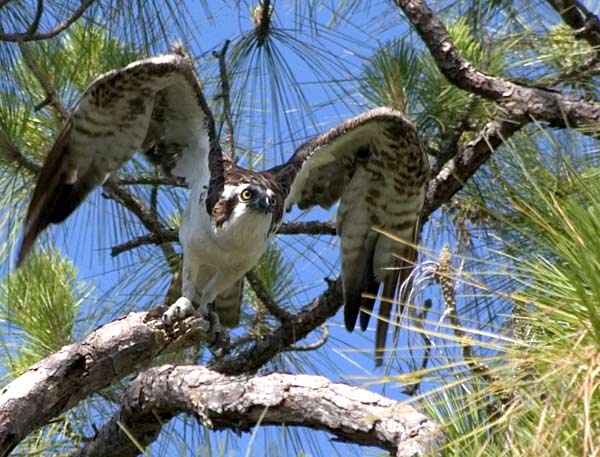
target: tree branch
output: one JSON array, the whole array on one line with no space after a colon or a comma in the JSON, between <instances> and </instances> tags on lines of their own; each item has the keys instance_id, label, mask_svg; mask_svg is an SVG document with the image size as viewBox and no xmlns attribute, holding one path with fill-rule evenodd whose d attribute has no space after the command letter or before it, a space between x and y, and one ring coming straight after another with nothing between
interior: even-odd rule
<instances>
[{"instance_id":1,"label":"tree branch","mask_svg":"<svg viewBox=\"0 0 600 457\"><path fill-rule=\"evenodd\" d=\"M124 174L115 176L114 178L119 185L149 185L151 186L164 185L172 187L180 187L185 188L186 186L183 182L176 179L165 176L158 176L154 174Z\"/></svg>"},{"instance_id":2,"label":"tree branch","mask_svg":"<svg viewBox=\"0 0 600 457\"><path fill-rule=\"evenodd\" d=\"M248 431L253 427L264 425L283 425L304 426L333 433L337 440L355 444L376 446L391 452L396 456L418 456L431 455L440 447L442 436L440 428L410 406L402 404L365 390L340 383L335 383L319 376L284 374L280 373L242 378L226 376L200 366L176 366L167 365L146 370L134 380L124 394L121 408L85 447L72 455L77 457L134 456L141 453L134 442L145 447L156 439L165 422L181 412L191 414L207 426L214 429L233 429L237 431Z\"/></svg>"},{"instance_id":3,"label":"tree branch","mask_svg":"<svg viewBox=\"0 0 600 457\"><path fill-rule=\"evenodd\" d=\"M448 202L464 185L468 180L491 156L494 150L519 130L532 121L529 117L524 116L520 113L513 113L505 111L502 116L487 123L474 139L461 146L459 150L428 183L422 217L423 222L427 220L432 213L443 204Z\"/></svg>"},{"instance_id":4,"label":"tree branch","mask_svg":"<svg viewBox=\"0 0 600 457\"><path fill-rule=\"evenodd\" d=\"M37 0L37 6L36 13L34 19L25 33L25 38L33 35L37 32L43 11L44 7L43 0Z\"/></svg>"},{"instance_id":5,"label":"tree branch","mask_svg":"<svg viewBox=\"0 0 600 457\"><path fill-rule=\"evenodd\" d=\"M208 331L208 322L200 319L183 321L172 333L166 332L160 318L164 309L156 308L148 312L134 313L105 325L78 342L64 347L59 351L36 364L0 391L0 456L7 456L14 447L31 432L72 407L93 393L105 388L142 366L148 365L158 354L179 349L212 338Z\"/></svg>"},{"instance_id":6,"label":"tree branch","mask_svg":"<svg viewBox=\"0 0 600 457\"><path fill-rule=\"evenodd\" d=\"M114 246L111 250L111 256L117 256L123 253L144 245L174 242L178 242L178 230L174 229L167 229L159 232L134 238L121 244ZM277 234L282 234L289 235L296 234L319 235L336 235L335 225L330 222L310 221L304 222L291 222L283 223L278 229Z\"/></svg>"},{"instance_id":7,"label":"tree branch","mask_svg":"<svg viewBox=\"0 0 600 457\"><path fill-rule=\"evenodd\" d=\"M531 117L538 120L547 122L550 126L564 128L597 126L600 122L600 104L577 99L573 96L538 88L523 86L501 78L488 75L478 70L460 55L442 22L431 10L423 0L395 0L397 4L404 12L429 50L439 69L451 83L463 89L486 98L504 103L505 108L516 114L518 118ZM599 130L595 127L581 133L597 136Z\"/></svg>"},{"instance_id":8,"label":"tree branch","mask_svg":"<svg viewBox=\"0 0 600 457\"><path fill-rule=\"evenodd\" d=\"M8 136L4 130L0 128L0 155L6 160L13 163L17 166L23 168L36 177L41 169L40 165L27 158L22 152L8 137Z\"/></svg>"},{"instance_id":9,"label":"tree branch","mask_svg":"<svg viewBox=\"0 0 600 457\"><path fill-rule=\"evenodd\" d=\"M329 338L329 328L326 323L321 326L322 333L321 337L316 341L308 344L300 345L291 345L286 348L286 352L304 352L313 351L318 349L325 345Z\"/></svg>"},{"instance_id":10,"label":"tree branch","mask_svg":"<svg viewBox=\"0 0 600 457\"><path fill-rule=\"evenodd\" d=\"M562 18L564 22L572 28L577 39L584 39L593 47L600 48L600 21L597 16L592 13L578 0L546 0L548 4L552 6Z\"/></svg>"},{"instance_id":11,"label":"tree branch","mask_svg":"<svg viewBox=\"0 0 600 457\"><path fill-rule=\"evenodd\" d=\"M33 430L46 424L91 394L104 388L150 362L160 353L174 351L195 345L212 337L207 335L207 323L201 319L189 319L178 323L176 327L167 332L160 318L165 308L159 307L143 313L134 313L106 325L92 333L80 342L69 345L35 365L0 391L0 457L8 455L13 448ZM293 314L290 319L242 352L211 362L211 368L222 373L233 375L255 372L276 355L300 340L335 314L342 304L341 280L330 281L326 291L297 314Z\"/></svg>"},{"instance_id":12,"label":"tree branch","mask_svg":"<svg viewBox=\"0 0 600 457\"><path fill-rule=\"evenodd\" d=\"M212 361L208 366L224 374L235 375L246 373L254 373L277 354L302 339L336 313L342 305L342 288L340 278L329 282L327 290L299 313L291 315L289 319L282 322L280 326L258 340L249 348L241 352L222 359Z\"/></svg>"},{"instance_id":13,"label":"tree branch","mask_svg":"<svg viewBox=\"0 0 600 457\"><path fill-rule=\"evenodd\" d=\"M10 33L0 32L0 41L16 42L45 40L57 35L72 25L76 20L80 18L83 14L91 5L96 0L81 0L81 5L73 12L74 13L48 32L31 34L30 31L32 29L31 25L25 33Z\"/></svg>"},{"instance_id":14,"label":"tree branch","mask_svg":"<svg viewBox=\"0 0 600 457\"><path fill-rule=\"evenodd\" d=\"M24 61L46 93L46 97L42 104L38 104L37 109L41 109L44 104L50 104L57 112L64 123L70 114L68 112L60 100L59 96L52 83L39 66L31 54L28 44L22 41L18 41L18 46L21 52Z\"/></svg>"},{"instance_id":15,"label":"tree branch","mask_svg":"<svg viewBox=\"0 0 600 457\"><path fill-rule=\"evenodd\" d=\"M246 273L246 278L250 284L256 295L270 313L280 321L284 321L289 320L292 315L288 312L278 306L264 286L254 270L251 270Z\"/></svg>"},{"instance_id":16,"label":"tree branch","mask_svg":"<svg viewBox=\"0 0 600 457\"><path fill-rule=\"evenodd\" d=\"M118 185L114 179L109 178L102 187L107 196L123 206L136 215L145 228L155 234L160 234L167 231L166 227L160 222L152 212L151 209L146 207L137 196L130 192L126 189ZM170 267L171 271L175 271L176 267L177 254L171 245L161 241L161 243L157 243L162 251Z\"/></svg>"},{"instance_id":17,"label":"tree branch","mask_svg":"<svg viewBox=\"0 0 600 457\"><path fill-rule=\"evenodd\" d=\"M223 100L223 107L226 124L227 133L226 134L226 141L228 153L231 160L235 162L234 128L231 110L230 91L229 80L225 61L225 57L230 41L226 39L224 46L220 52L213 51L213 56L218 59L221 83L221 96Z\"/></svg>"}]
</instances>

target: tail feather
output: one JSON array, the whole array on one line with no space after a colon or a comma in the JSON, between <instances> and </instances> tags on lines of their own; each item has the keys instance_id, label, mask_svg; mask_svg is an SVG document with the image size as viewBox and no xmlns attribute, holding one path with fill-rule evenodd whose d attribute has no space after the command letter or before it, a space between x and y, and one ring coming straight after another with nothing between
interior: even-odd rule
<instances>
[{"instance_id":1,"label":"tail feather","mask_svg":"<svg viewBox=\"0 0 600 457\"><path fill-rule=\"evenodd\" d=\"M360 313L360 326L362 331L364 331L368 328L368 324L375 305L380 284L374 280L371 274L371 283L365 291L365 293L369 295L369 297L362 297Z\"/></svg>"},{"instance_id":2,"label":"tail feather","mask_svg":"<svg viewBox=\"0 0 600 457\"><path fill-rule=\"evenodd\" d=\"M346 329L351 332L354 328L364 299L362 297L363 292L373 289L373 256L377 238L375 237L371 238L367 237L364 242L363 248L360 255L354 258L353 268L346 268L342 267L343 275L342 280L343 284L344 304L344 317ZM369 306L368 299L366 305Z\"/></svg>"},{"instance_id":3,"label":"tail feather","mask_svg":"<svg viewBox=\"0 0 600 457\"><path fill-rule=\"evenodd\" d=\"M39 234L55 219L59 218L55 209L61 196L64 196L65 175L61 171L63 157L67 152L66 140L72 124L68 122L51 149L41 171L27 211L21 244L18 251L17 266L20 266L32 248Z\"/></svg>"},{"instance_id":4,"label":"tail feather","mask_svg":"<svg viewBox=\"0 0 600 457\"><path fill-rule=\"evenodd\" d=\"M387 336L391 311L396 298L400 273L398 269L398 262L396 262L391 273L384 281L383 285L382 298L385 300L380 300L380 302L376 332L375 353L375 365L378 367L382 365L385 353ZM399 311L402 312L402 304Z\"/></svg>"}]
</instances>

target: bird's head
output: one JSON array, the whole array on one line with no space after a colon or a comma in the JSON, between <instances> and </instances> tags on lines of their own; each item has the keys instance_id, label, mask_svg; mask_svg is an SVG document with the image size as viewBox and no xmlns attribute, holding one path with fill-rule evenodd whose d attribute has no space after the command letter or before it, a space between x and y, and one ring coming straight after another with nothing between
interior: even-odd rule
<instances>
[{"instance_id":1,"label":"bird's head","mask_svg":"<svg viewBox=\"0 0 600 457\"><path fill-rule=\"evenodd\" d=\"M233 222L233 220L239 218L268 216L270 222L278 204L275 193L270 189L256 183L243 182L233 185L227 183L219 201L218 201L213 210L213 220L219 226L228 221Z\"/></svg>"},{"instance_id":2,"label":"bird's head","mask_svg":"<svg viewBox=\"0 0 600 457\"><path fill-rule=\"evenodd\" d=\"M267 189L259 185L248 183L237 185L230 198L235 198L237 205L243 205L250 210L262 213L273 213L276 202L275 194L269 189Z\"/></svg>"}]
</instances>

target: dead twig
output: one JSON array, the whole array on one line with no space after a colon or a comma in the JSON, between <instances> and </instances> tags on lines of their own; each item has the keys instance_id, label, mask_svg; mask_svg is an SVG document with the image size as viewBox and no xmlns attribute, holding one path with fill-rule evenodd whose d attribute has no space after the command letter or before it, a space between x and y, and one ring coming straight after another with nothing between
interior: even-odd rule
<instances>
[{"instance_id":1,"label":"dead twig","mask_svg":"<svg viewBox=\"0 0 600 457\"><path fill-rule=\"evenodd\" d=\"M328 325L324 324L320 327L322 330L322 336L316 341L312 343L304 345L291 345L284 350L290 352L292 351L297 352L304 352L313 351L318 349L323 346L328 341L329 335L329 330Z\"/></svg>"},{"instance_id":2,"label":"dead twig","mask_svg":"<svg viewBox=\"0 0 600 457\"><path fill-rule=\"evenodd\" d=\"M251 270L246 273L246 278L258 298L264 305L269 312L281 322L288 321L292 316L290 313L279 307L254 270Z\"/></svg>"},{"instance_id":3,"label":"dead twig","mask_svg":"<svg viewBox=\"0 0 600 457\"><path fill-rule=\"evenodd\" d=\"M226 124L226 142L228 154L232 161L235 162L234 128L231 109L230 94L230 88L229 81L225 59L225 56L231 40L226 40L224 46L220 52L213 51L212 55L219 60L219 66L221 85L221 97L223 101L223 107Z\"/></svg>"},{"instance_id":4,"label":"dead twig","mask_svg":"<svg viewBox=\"0 0 600 457\"><path fill-rule=\"evenodd\" d=\"M114 246L111 250L111 256L116 256L145 245L158 244L178 241L178 229L166 229L162 231L134 238L121 244ZM276 232L281 235L294 235L298 234L313 235L336 235L336 230L334 224L330 222L313 221L293 222L283 223Z\"/></svg>"},{"instance_id":5,"label":"dead twig","mask_svg":"<svg viewBox=\"0 0 600 457\"><path fill-rule=\"evenodd\" d=\"M81 4L73 13L73 14L50 30L42 33L31 33L35 24L35 30L37 30L39 23L39 18L37 25L35 19L26 32L20 33L12 33L0 32L0 41L15 42L38 41L47 39L57 35L72 25L75 21L79 19L95 0L81 0ZM9 2L7 1L0 4L0 8ZM38 3L38 10L39 8L39 1ZM39 13L41 18L41 13Z\"/></svg>"}]
</instances>

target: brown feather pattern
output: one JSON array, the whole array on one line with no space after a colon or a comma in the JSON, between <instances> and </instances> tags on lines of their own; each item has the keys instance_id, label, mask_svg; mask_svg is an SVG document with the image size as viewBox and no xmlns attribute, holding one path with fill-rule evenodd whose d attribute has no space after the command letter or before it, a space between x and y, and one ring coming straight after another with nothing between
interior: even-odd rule
<instances>
[{"instance_id":1,"label":"brown feather pattern","mask_svg":"<svg viewBox=\"0 0 600 457\"><path fill-rule=\"evenodd\" d=\"M207 209L212 210L224 185L222 155L215 132L214 121L189 57L181 53L154 57L133 64L120 70L112 71L96 79L86 90L51 148L40 174L29 206L17 262L21 264L38 236L49 224L63 221L80 205L87 196L139 149L147 149L165 163L171 163L186 142L186 138L179 138L166 143L163 138L171 127L164 120L171 118L179 119L196 116L201 112L204 119L204 126L195 125L196 135L208 135L210 147L209 160L211 193L207 197ZM187 113L178 105L180 96L192 97L194 101L186 105Z\"/></svg>"},{"instance_id":2,"label":"brown feather pattern","mask_svg":"<svg viewBox=\"0 0 600 457\"><path fill-rule=\"evenodd\" d=\"M290 189L287 206L297 204L301 209L316 205L328 208L341 198L337 216L338 234L341 238L342 280L344 292L344 316L347 329L352 331L360 314L361 329L366 329L376 301L363 295L376 296L380 290L385 300L380 304L376 332L376 365L382 362L393 302L398 302L401 310L406 296L398 297L398 289L413 269L410 260L416 259L416 252L412 247L394 242L373 229L378 229L411 243L415 242L428 172L428 164L423 145L413 124L400 113L386 108L381 108L364 113L337 126L302 145L287 163L277 168L280 183Z\"/></svg>"},{"instance_id":3,"label":"brown feather pattern","mask_svg":"<svg viewBox=\"0 0 600 457\"><path fill-rule=\"evenodd\" d=\"M47 156L29 206L18 262L22 262L40 233L51 223L61 222L79 206L86 196L138 150L145 150L151 160L161 164L166 174L174 174L192 143L196 152L209 151L200 160L207 160L209 175L205 177L196 158L187 156L188 169L177 175L188 180L199 175L208 180L196 194L205 199L206 211L217 228L223 225L233 212L233 203L222 196L225 185L247 183L270 189L276 198L270 230L271 235L281 222L285 210L296 204L302 209L317 205L328 208L339 201L337 231L341 238L341 254L346 326L351 332L360 314L361 327L366 329L375 299L362 297L364 292L375 295L380 291L393 301L397 297L399 284L410 274L410 263L400 259L416 259L415 250L392 241L373 227L409 242L415 242L428 168L427 159L415 127L399 112L385 108L372 110L350 119L306 142L282 165L258 173L239 167L222 154L216 133L214 121L189 57L181 51L175 54L146 59L100 77L87 89ZM392 304L385 302L380 307L377 334L377 363L381 362ZM217 299L228 306L238 304L228 322L238 322L242 280L221 293Z\"/></svg>"}]
</instances>

